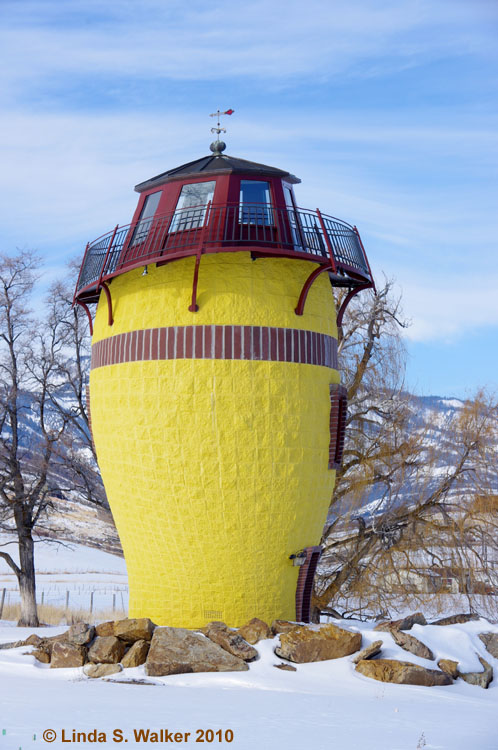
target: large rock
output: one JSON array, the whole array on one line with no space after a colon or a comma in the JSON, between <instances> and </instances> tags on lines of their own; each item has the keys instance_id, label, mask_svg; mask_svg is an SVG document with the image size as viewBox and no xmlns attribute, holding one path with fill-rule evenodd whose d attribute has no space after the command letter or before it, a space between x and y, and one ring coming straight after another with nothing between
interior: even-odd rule
<instances>
[{"instance_id":1,"label":"large rock","mask_svg":"<svg viewBox=\"0 0 498 750\"><path fill-rule=\"evenodd\" d=\"M454 682L449 675L437 670L428 669L424 667L408 662L404 662L390 659L376 659L372 660L362 660L356 665L356 670L367 677L383 682L428 686L450 685Z\"/></svg>"},{"instance_id":2,"label":"large rock","mask_svg":"<svg viewBox=\"0 0 498 750\"><path fill-rule=\"evenodd\" d=\"M285 620L274 620L271 625L271 629L274 635L279 635L279 634L288 632L296 628L303 627L303 625L299 623Z\"/></svg>"},{"instance_id":3,"label":"large rock","mask_svg":"<svg viewBox=\"0 0 498 750\"><path fill-rule=\"evenodd\" d=\"M406 631L411 629L414 624L426 625L427 623L425 616L422 613L418 612L397 620L391 620L382 622L375 626L374 631L380 631L389 632L394 629Z\"/></svg>"},{"instance_id":4,"label":"large rock","mask_svg":"<svg viewBox=\"0 0 498 750\"><path fill-rule=\"evenodd\" d=\"M238 629L238 634L249 644L254 645L263 639L272 638L273 634L267 623L258 618L254 618Z\"/></svg>"},{"instance_id":5,"label":"large rock","mask_svg":"<svg viewBox=\"0 0 498 750\"><path fill-rule=\"evenodd\" d=\"M53 647L55 642L48 639L41 639L32 653L38 661L40 661L43 663L49 663L51 659ZM46 655L43 658L42 654Z\"/></svg>"},{"instance_id":6,"label":"large rock","mask_svg":"<svg viewBox=\"0 0 498 750\"><path fill-rule=\"evenodd\" d=\"M474 613L470 613L468 614L456 614L451 616L445 617L431 623L432 625L436 625L443 626L457 624L464 624L468 622L473 621L479 620L479 615Z\"/></svg>"},{"instance_id":7,"label":"large rock","mask_svg":"<svg viewBox=\"0 0 498 750\"><path fill-rule=\"evenodd\" d=\"M160 676L174 674L197 672L238 671L243 671L248 669L246 662L230 654L218 645L202 635L182 628L164 627L157 627L154 632L145 667L146 674L150 676Z\"/></svg>"},{"instance_id":8,"label":"large rock","mask_svg":"<svg viewBox=\"0 0 498 750\"><path fill-rule=\"evenodd\" d=\"M24 641L24 645L32 645L36 647L40 644L43 639L39 636L36 634L32 634Z\"/></svg>"},{"instance_id":9,"label":"large rock","mask_svg":"<svg viewBox=\"0 0 498 750\"><path fill-rule=\"evenodd\" d=\"M122 657L121 662L123 668L128 668L140 666L146 662L146 661L150 646L150 642L143 640L139 640L132 645L126 654Z\"/></svg>"},{"instance_id":10,"label":"large rock","mask_svg":"<svg viewBox=\"0 0 498 750\"><path fill-rule=\"evenodd\" d=\"M95 626L95 631L97 636L114 636L114 621L106 621Z\"/></svg>"},{"instance_id":11,"label":"large rock","mask_svg":"<svg viewBox=\"0 0 498 750\"><path fill-rule=\"evenodd\" d=\"M53 648L56 643L62 643L66 642L66 633L58 635L44 638L41 638L34 634L29 636L26 640L17 642L17 646L26 645L34 645L38 655L35 655L35 658L44 663L48 663L51 658ZM40 655L43 653L49 658L46 659Z\"/></svg>"},{"instance_id":12,"label":"large rock","mask_svg":"<svg viewBox=\"0 0 498 750\"><path fill-rule=\"evenodd\" d=\"M65 640L74 645L87 645L92 641L95 635L95 627L86 623L81 622L73 624L65 634Z\"/></svg>"},{"instance_id":13,"label":"large rock","mask_svg":"<svg viewBox=\"0 0 498 750\"><path fill-rule=\"evenodd\" d=\"M5 642L0 644L0 650L4 650L16 648L21 647L26 645L26 641L24 640L16 640L18 641L9 642Z\"/></svg>"},{"instance_id":14,"label":"large rock","mask_svg":"<svg viewBox=\"0 0 498 750\"><path fill-rule=\"evenodd\" d=\"M115 636L97 636L88 651L88 659L93 663L117 663L121 661L126 649L125 643Z\"/></svg>"},{"instance_id":15,"label":"large rock","mask_svg":"<svg viewBox=\"0 0 498 750\"><path fill-rule=\"evenodd\" d=\"M444 672L449 675L455 680L459 675L458 666L458 662L453 660L441 658L437 663L439 668Z\"/></svg>"},{"instance_id":16,"label":"large rock","mask_svg":"<svg viewBox=\"0 0 498 750\"><path fill-rule=\"evenodd\" d=\"M198 632L204 633L203 634L208 636L208 632L213 629L218 628L224 630L229 629L227 624L222 621L211 621L206 625L200 628Z\"/></svg>"},{"instance_id":17,"label":"large rock","mask_svg":"<svg viewBox=\"0 0 498 750\"><path fill-rule=\"evenodd\" d=\"M423 643L415 637L405 632L394 629L390 632L395 643L405 650L415 655L425 659L431 660L435 659L433 652Z\"/></svg>"},{"instance_id":18,"label":"large rock","mask_svg":"<svg viewBox=\"0 0 498 750\"><path fill-rule=\"evenodd\" d=\"M107 663L96 664L90 663L84 666L83 671L88 677L93 678L99 678L121 672L123 668L120 664L105 664Z\"/></svg>"},{"instance_id":19,"label":"large rock","mask_svg":"<svg viewBox=\"0 0 498 750\"><path fill-rule=\"evenodd\" d=\"M353 657L352 663L356 664L363 659L367 660L379 654L381 650L383 644L383 640L377 640L362 650Z\"/></svg>"},{"instance_id":20,"label":"large rock","mask_svg":"<svg viewBox=\"0 0 498 750\"><path fill-rule=\"evenodd\" d=\"M151 641L154 630L156 626L149 618L140 618L136 619L127 619L116 621L114 623L114 635L127 643L132 643L139 640Z\"/></svg>"},{"instance_id":21,"label":"large rock","mask_svg":"<svg viewBox=\"0 0 498 750\"><path fill-rule=\"evenodd\" d=\"M229 653L245 661L250 661L258 658L258 651L244 640L240 634L231 630L222 623L212 623L204 629L204 634L212 641L220 646Z\"/></svg>"},{"instance_id":22,"label":"large rock","mask_svg":"<svg viewBox=\"0 0 498 750\"><path fill-rule=\"evenodd\" d=\"M83 666L86 659L86 650L85 646L72 644L62 641L58 641L53 644L50 664L51 668L74 668Z\"/></svg>"},{"instance_id":23,"label":"large rock","mask_svg":"<svg viewBox=\"0 0 498 750\"><path fill-rule=\"evenodd\" d=\"M483 667L484 671L480 672L459 673L459 676L465 681L470 684L482 687L486 690L493 679L493 667L485 661L482 657L478 656L480 662Z\"/></svg>"},{"instance_id":24,"label":"large rock","mask_svg":"<svg viewBox=\"0 0 498 750\"><path fill-rule=\"evenodd\" d=\"M50 654L42 650L36 649L34 649L31 653L31 655L35 657L36 660L40 662L45 664L49 664L51 660L51 658Z\"/></svg>"},{"instance_id":25,"label":"large rock","mask_svg":"<svg viewBox=\"0 0 498 750\"><path fill-rule=\"evenodd\" d=\"M354 633L340 628L332 624L326 624L316 630L302 627L280 635L280 645L275 649L275 653L280 657L296 663L305 663L340 658L354 653L360 649L362 637L360 633Z\"/></svg>"},{"instance_id":26,"label":"large rock","mask_svg":"<svg viewBox=\"0 0 498 750\"><path fill-rule=\"evenodd\" d=\"M498 633L493 633L485 633L479 634L479 637L484 644L489 653L494 657L498 659Z\"/></svg>"}]
</instances>

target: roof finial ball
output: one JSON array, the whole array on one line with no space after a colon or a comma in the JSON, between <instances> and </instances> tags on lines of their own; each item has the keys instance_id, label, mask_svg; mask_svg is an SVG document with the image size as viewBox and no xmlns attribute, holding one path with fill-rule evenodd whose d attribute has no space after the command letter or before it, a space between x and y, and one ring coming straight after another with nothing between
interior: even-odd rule
<instances>
[{"instance_id":1,"label":"roof finial ball","mask_svg":"<svg viewBox=\"0 0 498 750\"><path fill-rule=\"evenodd\" d=\"M226 148L226 143L222 141L218 140L214 141L210 144L210 149L213 153L214 156L218 156L222 155L222 153Z\"/></svg>"},{"instance_id":2,"label":"roof finial ball","mask_svg":"<svg viewBox=\"0 0 498 750\"><path fill-rule=\"evenodd\" d=\"M220 127L220 117L224 115L232 115L234 112L233 108L222 112L223 111L218 110L217 112L210 114L211 117L217 117L217 126L211 128L211 132L217 134L218 138L214 141L210 145L210 149L213 153L214 156L221 156L223 151L226 149L226 144L219 139L220 132L226 133L226 128Z\"/></svg>"}]
</instances>

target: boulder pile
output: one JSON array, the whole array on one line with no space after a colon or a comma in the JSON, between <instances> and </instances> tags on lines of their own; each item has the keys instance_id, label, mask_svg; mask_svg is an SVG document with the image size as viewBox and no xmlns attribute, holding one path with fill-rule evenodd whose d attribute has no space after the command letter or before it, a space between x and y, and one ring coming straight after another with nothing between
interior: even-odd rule
<instances>
[{"instance_id":1,"label":"boulder pile","mask_svg":"<svg viewBox=\"0 0 498 750\"><path fill-rule=\"evenodd\" d=\"M382 682L428 686L449 685L458 678L486 689L493 679L493 668L485 659L478 655L483 671L461 672L457 661L440 658L435 669L406 661L382 657L383 639L376 640L362 649L362 636L357 627L344 628L334 624L310 625L276 619L271 626L256 617L236 630L219 621L210 623L197 632L181 628L156 626L148 617L105 622L95 626L79 622L60 635L44 638L34 634L25 640L0 646L5 647L33 646L31 655L51 668L82 668L88 678L108 677L130 667L144 666L145 675L154 677L185 673L247 671L250 663L260 658L255 645L264 639L279 639L270 647L282 661L273 665L278 669L290 672L297 671L293 665L335 659L353 655L352 663L360 674ZM436 657L429 647L409 632L414 625L427 625L425 618L420 612L401 619L379 623L373 631L391 636L394 643L404 650L425 660L435 662ZM491 656L498 659L498 633L487 632L478 635ZM440 626L460 624L477 618L473 615L455 615L431 624Z\"/></svg>"}]
</instances>

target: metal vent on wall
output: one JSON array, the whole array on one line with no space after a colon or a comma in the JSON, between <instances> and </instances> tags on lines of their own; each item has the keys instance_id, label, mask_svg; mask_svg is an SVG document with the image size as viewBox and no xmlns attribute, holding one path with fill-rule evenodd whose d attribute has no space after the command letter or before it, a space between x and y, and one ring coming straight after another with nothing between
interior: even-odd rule
<instances>
[{"instance_id":1,"label":"metal vent on wall","mask_svg":"<svg viewBox=\"0 0 498 750\"><path fill-rule=\"evenodd\" d=\"M222 611L214 610L204 610L204 618L212 620L216 619L217 620L222 620L223 618L223 613Z\"/></svg>"}]
</instances>

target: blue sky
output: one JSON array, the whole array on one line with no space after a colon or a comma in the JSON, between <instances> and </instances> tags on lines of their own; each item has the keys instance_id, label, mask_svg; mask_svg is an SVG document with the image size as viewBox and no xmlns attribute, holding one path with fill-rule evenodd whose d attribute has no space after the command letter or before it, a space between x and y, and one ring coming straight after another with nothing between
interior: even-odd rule
<instances>
[{"instance_id":1,"label":"blue sky","mask_svg":"<svg viewBox=\"0 0 498 750\"><path fill-rule=\"evenodd\" d=\"M82 251L87 241L130 219L137 199L132 186L155 174L206 154L211 137L209 112L232 107L237 112L228 122L227 153L288 169L303 180L296 190L300 205L332 214L358 225L376 278L395 278L410 325L406 335L409 354L407 384L424 394L467 396L481 385L498 391L497 157L498 153L498 4L493 0L307 0L254 0L250 3L161 0L84 0L3 0L0 4L1 108L0 171L2 251L35 246L46 258L46 280L62 270L66 259Z\"/></svg>"}]
</instances>

